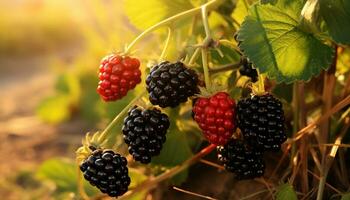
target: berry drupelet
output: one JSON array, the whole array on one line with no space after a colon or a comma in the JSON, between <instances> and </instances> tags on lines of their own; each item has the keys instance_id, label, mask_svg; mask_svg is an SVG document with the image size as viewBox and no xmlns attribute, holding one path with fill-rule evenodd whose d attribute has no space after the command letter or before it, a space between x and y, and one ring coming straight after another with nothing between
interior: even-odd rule
<instances>
[{"instance_id":1,"label":"berry drupelet","mask_svg":"<svg viewBox=\"0 0 350 200\"><path fill-rule=\"evenodd\" d=\"M128 115L124 120L124 125L122 129L123 131L125 143L128 145L129 152L135 160L145 164L149 163L151 161L151 157L155 156L159 154L166 139L166 134L170 124L168 116L159 110L155 108L151 109L143 109L136 106L129 110Z\"/></svg>"},{"instance_id":2,"label":"berry drupelet","mask_svg":"<svg viewBox=\"0 0 350 200\"><path fill-rule=\"evenodd\" d=\"M97 91L101 97L105 101L114 101L120 99L125 96L126 96L128 91L136 87L141 81L141 72L139 68L140 67L140 63L138 59L127 56L121 56L116 54L112 54L102 59L101 64L99 70L99 80Z\"/></svg>"},{"instance_id":3,"label":"berry drupelet","mask_svg":"<svg viewBox=\"0 0 350 200\"><path fill-rule=\"evenodd\" d=\"M193 108L194 118L197 123L201 129L205 137L210 143L218 145L224 145L231 137L234 131L235 127L235 101L230 98L229 94L223 92L219 92L214 95L208 98L200 97L196 100Z\"/></svg>"},{"instance_id":4,"label":"berry drupelet","mask_svg":"<svg viewBox=\"0 0 350 200\"><path fill-rule=\"evenodd\" d=\"M198 76L194 70L187 68L184 64L180 62L172 63L166 61L160 63L152 68L150 73L147 77L146 82L147 86L147 90L149 93L149 98L150 102L154 105L158 105L163 108L168 107L175 107L182 103L186 102L188 98L199 92L198 91Z\"/></svg>"},{"instance_id":5,"label":"berry drupelet","mask_svg":"<svg viewBox=\"0 0 350 200\"><path fill-rule=\"evenodd\" d=\"M265 166L263 159L263 153L257 150L250 147L241 140L235 139L231 139L226 145L217 147L218 160L223 163L226 170L235 173L237 179L251 179L256 177L260 177L264 174Z\"/></svg>"},{"instance_id":6,"label":"berry drupelet","mask_svg":"<svg viewBox=\"0 0 350 200\"><path fill-rule=\"evenodd\" d=\"M95 186L103 193L105 193L112 197L117 197L123 195L128 189L130 182L130 178L128 175L127 161L126 158L117 153L115 153L111 150L105 150L97 149L99 150L94 150L92 154L85 160L80 164L80 169L82 172L85 179L90 182L91 185Z\"/></svg>"},{"instance_id":7,"label":"berry drupelet","mask_svg":"<svg viewBox=\"0 0 350 200\"><path fill-rule=\"evenodd\" d=\"M242 133L244 138L248 143L249 145L266 150L271 150L276 151L280 150L281 144L286 140L286 136L284 124L284 113L282 108L282 104L279 100L275 98L270 94L266 94L261 96L253 96L253 97L240 100L237 105L237 116L238 126Z\"/></svg>"}]
</instances>

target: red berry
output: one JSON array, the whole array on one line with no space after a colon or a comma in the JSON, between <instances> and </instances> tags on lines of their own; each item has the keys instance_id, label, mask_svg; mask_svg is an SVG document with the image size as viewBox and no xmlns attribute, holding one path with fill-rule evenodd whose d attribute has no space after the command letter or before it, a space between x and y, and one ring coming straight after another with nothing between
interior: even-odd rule
<instances>
[{"instance_id":1,"label":"red berry","mask_svg":"<svg viewBox=\"0 0 350 200\"><path fill-rule=\"evenodd\" d=\"M114 101L120 99L126 95L128 91L135 88L141 81L140 61L138 59L127 56L122 56L115 54L111 54L102 59L101 64L99 70L99 80L100 80L98 84L97 91L99 93L103 100L108 101Z\"/></svg>"},{"instance_id":2,"label":"red berry","mask_svg":"<svg viewBox=\"0 0 350 200\"><path fill-rule=\"evenodd\" d=\"M223 92L219 92L209 98L202 97L198 98L194 105L193 110L195 120L198 124L202 131L206 139L213 144L218 145L223 145L227 143L231 137L236 126L234 119L235 119L235 100L230 98L229 94Z\"/></svg>"}]
</instances>

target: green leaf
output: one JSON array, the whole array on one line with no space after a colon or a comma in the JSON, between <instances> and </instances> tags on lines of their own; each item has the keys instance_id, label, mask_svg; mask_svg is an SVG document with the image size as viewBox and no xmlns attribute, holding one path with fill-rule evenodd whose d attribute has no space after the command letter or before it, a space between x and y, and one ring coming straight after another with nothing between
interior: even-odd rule
<instances>
[{"instance_id":1,"label":"green leaf","mask_svg":"<svg viewBox=\"0 0 350 200\"><path fill-rule=\"evenodd\" d=\"M286 10L280 9L281 5L277 6L267 4L265 5L255 5L251 7L249 14L245 19L238 33L238 40L241 41L240 47L246 55L262 73L266 73L270 79L275 79L279 82L285 82L289 83L298 80L308 80L313 76L319 74L321 70L325 70L331 65L334 49L324 44L311 34L303 32L299 27L299 17L300 10L299 6L285 6Z\"/></svg>"},{"instance_id":2,"label":"green leaf","mask_svg":"<svg viewBox=\"0 0 350 200\"><path fill-rule=\"evenodd\" d=\"M341 200L350 200L350 193L345 193L347 194L343 194L341 198Z\"/></svg>"},{"instance_id":3,"label":"green leaf","mask_svg":"<svg viewBox=\"0 0 350 200\"><path fill-rule=\"evenodd\" d=\"M319 1L320 3L320 13L325 21L329 30L329 32L331 36L337 43L344 44L350 44L350 1L348 0L322 0L324 1Z\"/></svg>"},{"instance_id":4,"label":"green leaf","mask_svg":"<svg viewBox=\"0 0 350 200\"><path fill-rule=\"evenodd\" d=\"M187 0L170 0L172 1L164 0L150 0L146 1L134 0L126 0L125 3L125 7L126 13L130 20L133 25L140 29L145 29L157 23L166 18L184 11L193 8L192 4Z\"/></svg>"},{"instance_id":5,"label":"green leaf","mask_svg":"<svg viewBox=\"0 0 350 200\"><path fill-rule=\"evenodd\" d=\"M54 124L60 123L69 119L70 117L70 97L66 95L57 95L43 100L39 105L36 111L37 114L43 121Z\"/></svg>"},{"instance_id":6,"label":"green leaf","mask_svg":"<svg viewBox=\"0 0 350 200\"><path fill-rule=\"evenodd\" d=\"M41 164L37 172L37 176L41 179L51 181L55 184L57 188L56 192L61 193L67 192L71 192L78 193L77 182L78 178L77 171L77 167L74 161L66 159L50 159ZM84 188L89 196L94 195L98 193L98 189L97 189L84 180Z\"/></svg>"},{"instance_id":7,"label":"green leaf","mask_svg":"<svg viewBox=\"0 0 350 200\"><path fill-rule=\"evenodd\" d=\"M277 189L276 198L278 200L297 200L297 196L295 190L294 192L293 186L287 183L288 184L284 184L278 187L280 188Z\"/></svg>"}]
</instances>

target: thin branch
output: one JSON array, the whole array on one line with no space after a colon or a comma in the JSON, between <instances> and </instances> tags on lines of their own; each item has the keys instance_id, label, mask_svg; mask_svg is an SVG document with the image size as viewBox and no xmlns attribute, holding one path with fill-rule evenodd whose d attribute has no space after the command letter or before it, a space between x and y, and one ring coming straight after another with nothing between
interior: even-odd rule
<instances>
[{"instance_id":1,"label":"thin branch","mask_svg":"<svg viewBox=\"0 0 350 200\"><path fill-rule=\"evenodd\" d=\"M198 161L207 165L211 166L220 170L225 170L225 167L216 163L203 159L201 159Z\"/></svg>"}]
</instances>

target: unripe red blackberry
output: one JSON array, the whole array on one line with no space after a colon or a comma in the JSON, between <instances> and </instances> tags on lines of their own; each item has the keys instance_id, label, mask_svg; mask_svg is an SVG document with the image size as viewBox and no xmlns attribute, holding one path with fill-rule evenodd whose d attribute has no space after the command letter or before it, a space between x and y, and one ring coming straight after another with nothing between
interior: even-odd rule
<instances>
[{"instance_id":1,"label":"unripe red blackberry","mask_svg":"<svg viewBox=\"0 0 350 200\"><path fill-rule=\"evenodd\" d=\"M115 153L111 150L103 150L98 149L93 152L89 157L80 164L80 169L82 172L85 179L90 182L91 185L95 186L103 193L105 193L112 197L117 197L123 195L128 189L130 182L130 178L128 175L127 161L126 158L117 153Z\"/></svg>"},{"instance_id":2,"label":"unripe red blackberry","mask_svg":"<svg viewBox=\"0 0 350 200\"><path fill-rule=\"evenodd\" d=\"M141 82L141 72L139 68L140 67L140 63L138 59L127 56L121 56L116 54L112 54L102 59L101 64L99 70L99 80L97 91L99 93L103 100L108 101L114 101L120 99L125 96L126 96L128 91L134 89L137 84Z\"/></svg>"},{"instance_id":3,"label":"unripe red blackberry","mask_svg":"<svg viewBox=\"0 0 350 200\"><path fill-rule=\"evenodd\" d=\"M286 136L284 122L284 113L282 108L282 104L279 100L275 98L270 94L259 96L253 96L253 97L240 100L237 105L237 116L238 126L242 133L244 138L248 143L249 145L266 150L272 150L276 151L280 150L281 144L286 140Z\"/></svg>"},{"instance_id":4,"label":"unripe red blackberry","mask_svg":"<svg viewBox=\"0 0 350 200\"><path fill-rule=\"evenodd\" d=\"M260 177L264 174L265 166L263 159L263 153L260 151L251 147L246 144L241 140L235 139L231 139L226 145L217 147L218 156L218 160L223 163L226 170L235 173L237 179L251 179L256 177Z\"/></svg>"},{"instance_id":5,"label":"unripe red blackberry","mask_svg":"<svg viewBox=\"0 0 350 200\"><path fill-rule=\"evenodd\" d=\"M143 109L136 106L129 110L128 115L124 120L124 125L122 129L123 130L124 138L125 143L128 145L129 152L135 160L145 164L149 163L151 161L151 157L155 156L159 154L166 139L166 134L170 124L169 120L167 115L163 113L159 110L155 108L151 109Z\"/></svg>"},{"instance_id":6,"label":"unripe red blackberry","mask_svg":"<svg viewBox=\"0 0 350 200\"><path fill-rule=\"evenodd\" d=\"M147 90L149 93L149 98L150 102L154 105L158 105L163 108L168 107L175 107L182 103L187 101L188 97L190 97L197 93L198 93L198 76L194 70L187 68L184 64L180 62L172 63L166 61L160 63L152 68L150 73L147 77L146 82L147 86Z\"/></svg>"},{"instance_id":7,"label":"unripe red blackberry","mask_svg":"<svg viewBox=\"0 0 350 200\"><path fill-rule=\"evenodd\" d=\"M247 60L246 58L242 57L242 64L240 68L239 69L240 74L246 76L250 78L252 82L256 82L258 79L258 75L257 70L253 68L252 63Z\"/></svg>"},{"instance_id":8,"label":"unripe red blackberry","mask_svg":"<svg viewBox=\"0 0 350 200\"><path fill-rule=\"evenodd\" d=\"M235 101L230 98L229 94L223 92L219 92L214 95L208 98L200 97L196 100L193 108L194 118L197 123L201 129L205 137L210 143L218 145L224 145L231 137L235 129Z\"/></svg>"}]
</instances>

